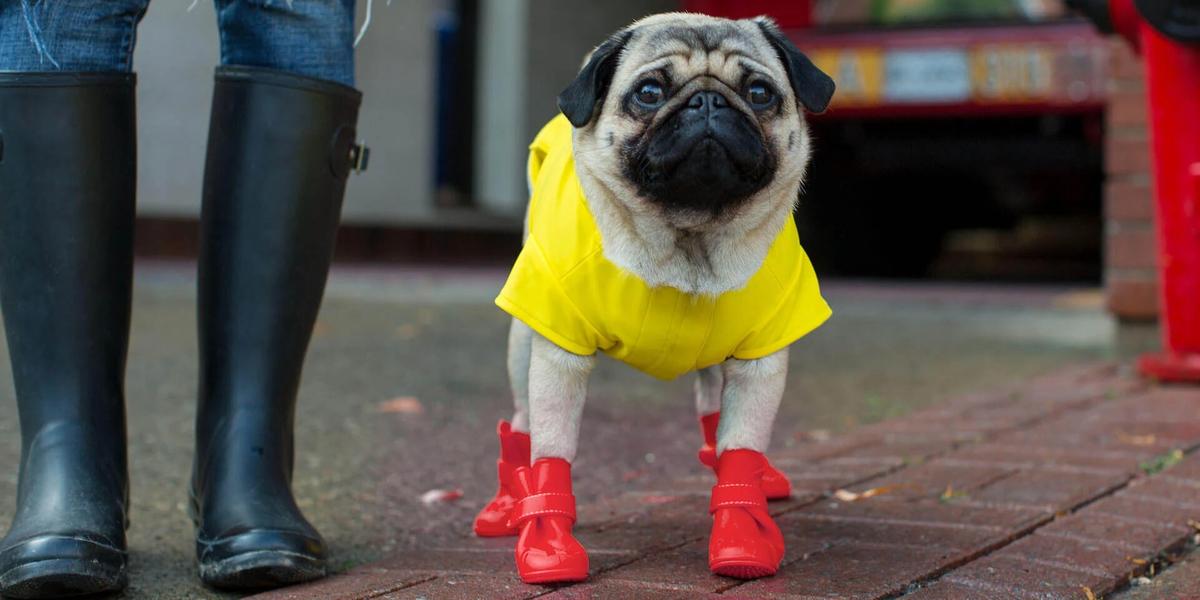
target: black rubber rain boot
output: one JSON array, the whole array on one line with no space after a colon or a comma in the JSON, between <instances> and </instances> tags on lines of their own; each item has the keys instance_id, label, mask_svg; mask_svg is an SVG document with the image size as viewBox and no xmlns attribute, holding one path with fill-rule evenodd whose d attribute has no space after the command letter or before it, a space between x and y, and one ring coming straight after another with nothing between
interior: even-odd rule
<instances>
[{"instance_id":1,"label":"black rubber rain boot","mask_svg":"<svg viewBox=\"0 0 1200 600\"><path fill-rule=\"evenodd\" d=\"M0 73L0 295L20 418L22 447L16 516L0 545L0 594L13 598L59 597L119 590L126 584L126 528L128 487L123 383L130 316L136 166L134 76L130 74L64 73Z\"/></svg>"},{"instance_id":2,"label":"black rubber rain boot","mask_svg":"<svg viewBox=\"0 0 1200 600\"><path fill-rule=\"evenodd\" d=\"M202 243L199 270L199 330L201 374L192 496L200 576L204 582L217 588L248 589L269 588L319 578L325 574L326 548L323 540L297 507L291 489L294 413L303 360L318 311L332 257L346 179L360 152L354 143L360 92L338 84L259 68L222 67L217 70L210 127L202 209Z\"/></svg>"}]
</instances>

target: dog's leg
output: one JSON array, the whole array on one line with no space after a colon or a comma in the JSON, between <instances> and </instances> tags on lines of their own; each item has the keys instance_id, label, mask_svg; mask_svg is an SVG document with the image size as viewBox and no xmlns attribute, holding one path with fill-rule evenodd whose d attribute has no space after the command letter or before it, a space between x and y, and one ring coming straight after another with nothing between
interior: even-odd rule
<instances>
[{"instance_id":1,"label":"dog's leg","mask_svg":"<svg viewBox=\"0 0 1200 600\"><path fill-rule=\"evenodd\" d=\"M723 363L725 381L717 447L717 484L713 489L710 504L713 520L709 549L709 568L716 574L741 578L762 577L776 572L785 552L783 536L767 510L766 494L763 488L763 475L769 465L763 453L767 447L786 379L787 349L760 359L743 361L731 359Z\"/></svg>"},{"instance_id":2,"label":"dog's leg","mask_svg":"<svg viewBox=\"0 0 1200 600\"><path fill-rule=\"evenodd\" d=\"M704 442L697 455L701 463L713 469L717 467L717 440L719 424L722 420L721 405L725 394L726 378L722 366L715 366L701 370L695 386L697 411ZM787 476L767 461L764 468L762 487L768 500L780 500L791 496L791 485ZM743 384L743 390L747 387L758 390L755 383ZM766 423L766 434L769 438L770 424ZM752 409L751 413L758 413L758 409ZM783 361L786 370L786 357ZM757 418L752 414L750 418Z\"/></svg>"},{"instance_id":3,"label":"dog's leg","mask_svg":"<svg viewBox=\"0 0 1200 600\"><path fill-rule=\"evenodd\" d=\"M721 365L714 365L698 371L694 387L695 395L695 405L702 435L703 443L698 452L698 458L701 463L711 468L716 468L716 438L720 415L722 397L724 385L724 376Z\"/></svg>"},{"instance_id":4,"label":"dog's leg","mask_svg":"<svg viewBox=\"0 0 1200 600\"><path fill-rule=\"evenodd\" d=\"M529 376L529 414L532 442L532 464L530 468L518 469L514 477L514 491L518 501L511 520L520 530L515 550L518 572L525 583L543 583L584 580L588 573L588 555L571 531L576 518L571 478L571 464L576 454L579 426L586 394L588 377L595 361L594 356L581 356L567 352L536 333L532 335Z\"/></svg>"},{"instance_id":5,"label":"dog's leg","mask_svg":"<svg viewBox=\"0 0 1200 600\"><path fill-rule=\"evenodd\" d=\"M513 479L516 469L530 466L529 408L528 391L530 356L530 347L534 332L520 320L513 319L510 328L508 344L507 364L511 389L515 406L512 422L500 421L497 425L497 434L500 450L500 456L497 462L497 492L476 516L473 526L476 535L484 537L495 537L516 535L519 530L509 522L517 501L513 489Z\"/></svg>"},{"instance_id":6,"label":"dog's leg","mask_svg":"<svg viewBox=\"0 0 1200 600\"><path fill-rule=\"evenodd\" d=\"M747 449L762 453L767 450L776 415L785 386L788 364L787 348L760 359L744 361L731 358L722 364L725 382L722 398L720 423L717 434L717 451L719 455L728 449Z\"/></svg>"},{"instance_id":7,"label":"dog's leg","mask_svg":"<svg viewBox=\"0 0 1200 600\"><path fill-rule=\"evenodd\" d=\"M520 320L513 318L511 325L508 339L507 360L507 367L511 390L514 402L514 411L511 423L512 430L520 432L529 433L529 380L531 345L534 335L533 330Z\"/></svg>"},{"instance_id":8,"label":"dog's leg","mask_svg":"<svg viewBox=\"0 0 1200 600\"><path fill-rule=\"evenodd\" d=\"M694 387L697 416L701 417L720 411L724 384L724 376L721 364L698 370Z\"/></svg>"},{"instance_id":9,"label":"dog's leg","mask_svg":"<svg viewBox=\"0 0 1200 600\"><path fill-rule=\"evenodd\" d=\"M532 443L532 461L542 458L560 458L569 462L575 460L580 422L585 401L588 379L595 362L595 356L583 356L567 352L535 332L532 336L529 375L529 409Z\"/></svg>"}]
</instances>

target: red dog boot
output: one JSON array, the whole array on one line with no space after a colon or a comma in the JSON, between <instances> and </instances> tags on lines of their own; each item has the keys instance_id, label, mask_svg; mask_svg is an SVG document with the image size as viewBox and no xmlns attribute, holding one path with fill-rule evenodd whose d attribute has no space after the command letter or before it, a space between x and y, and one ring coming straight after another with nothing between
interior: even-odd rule
<instances>
[{"instance_id":1,"label":"red dog boot","mask_svg":"<svg viewBox=\"0 0 1200 600\"><path fill-rule=\"evenodd\" d=\"M720 415L720 411L699 417L705 443L699 451L698 456L701 463L715 470L716 466L716 438ZM778 500L787 499L791 494L791 485L786 475L779 471L767 460L765 464L762 480L763 490L767 500Z\"/></svg>"},{"instance_id":2,"label":"red dog boot","mask_svg":"<svg viewBox=\"0 0 1200 600\"><path fill-rule=\"evenodd\" d=\"M501 420L497 427L497 433L500 443L500 457L497 461L498 481L498 488L494 497L477 515L474 522L474 531L477 536L490 537L515 536L519 530L510 521L516 500L512 492L512 480L514 471L519 467L528 467L530 463L530 435L524 432L513 431L509 422Z\"/></svg>"},{"instance_id":3,"label":"red dog boot","mask_svg":"<svg viewBox=\"0 0 1200 600\"><path fill-rule=\"evenodd\" d=\"M742 579L750 579L772 575L777 571L785 550L783 536L766 509L766 500L761 487L761 480L766 460L762 453L750 450L739 449L722 452L717 465L718 484L713 487L710 505L713 523L709 549L709 568L715 574Z\"/></svg>"},{"instance_id":4,"label":"red dog boot","mask_svg":"<svg viewBox=\"0 0 1200 600\"><path fill-rule=\"evenodd\" d=\"M517 568L522 581L529 584L580 581L586 579L588 574L588 557L583 547L572 535L572 528L575 521L575 505L570 476L570 463L560 458L541 458L531 466L517 469L513 481L513 492L519 498L511 520L520 530L515 552Z\"/></svg>"}]
</instances>

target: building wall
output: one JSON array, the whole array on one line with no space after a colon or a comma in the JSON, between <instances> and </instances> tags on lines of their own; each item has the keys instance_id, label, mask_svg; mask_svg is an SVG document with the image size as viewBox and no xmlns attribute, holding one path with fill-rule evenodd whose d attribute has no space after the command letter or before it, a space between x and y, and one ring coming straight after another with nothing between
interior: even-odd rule
<instances>
[{"instance_id":1,"label":"building wall","mask_svg":"<svg viewBox=\"0 0 1200 600\"><path fill-rule=\"evenodd\" d=\"M1118 318L1133 320L1154 319L1158 314L1158 278L1151 178L1151 162L1148 138L1146 101L1141 61L1120 38L1113 37L1111 41L1110 64L1110 97L1106 116L1105 249L1105 280L1108 309Z\"/></svg>"},{"instance_id":2,"label":"building wall","mask_svg":"<svg viewBox=\"0 0 1200 600\"><path fill-rule=\"evenodd\" d=\"M527 66L529 11L529 0L480 0L480 37L477 49L475 143L474 166L474 197L479 206L490 213L517 218L521 214L525 187L524 148L528 143L523 116L523 107L530 97L526 92L528 77Z\"/></svg>"},{"instance_id":3,"label":"building wall","mask_svg":"<svg viewBox=\"0 0 1200 600\"><path fill-rule=\"evenodd\" d=\"M433 98L434 43L432 21L437 2L433 0L403 0L389 4L383 0L374 0L372 24L358 48L357 82L365 97L359 124L360 135L372 149L372 169L351 178L344 210L346 222L380 224L433 222L439 220L432 203ZM197 0L189 11L189 1L152 2L139 34L134 66L139 75L139 214L152 217L193 217L198 214L214 65L218 60L217 33L212 1ZM367 0L359 0L358 20L362 21Z\"/></svg>"},{"instance_id":4,"label":"building wall","mask_svg":"<svg viewBox=\"0 0 1200 600\"><path fill-rule=\"evenodd\" d=\"M529 80L527 86L529 96L524 117L526 125L525 134L531 139L545 122L557 114L556 98L560 91L574 78L581 67L584 56L618 29L638 18L651 14L679 9L680 0L609 0L602 2L583 0L529 0L531 5L530 18L530 32L536 33L529 39L528 62Z\"/></svg>"}]
</instances>

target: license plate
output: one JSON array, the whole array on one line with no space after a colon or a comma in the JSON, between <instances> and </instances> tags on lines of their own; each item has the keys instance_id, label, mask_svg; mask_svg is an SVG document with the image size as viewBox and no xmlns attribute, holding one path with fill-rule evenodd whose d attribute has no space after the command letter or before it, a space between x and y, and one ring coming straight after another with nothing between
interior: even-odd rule
<instances>
[{"instance_id":1,"label":"license plate","mask_svg":"<svg viewBox=\"0 0 1200 600\"><path fill-rule=\"evenodd\" d=\"M982 100L1009 101L1036 99L1051 96L1054 91L1054 54L1052 50L1037 46L1024 47L1013 45L987 45L976 48L972 58L976 93Z\"/></svg>"},{"instance_id":2,"label":"license plate","mask_svg":"<svg viewBox=\"0 0 1200 600\"><path fill-rule=\"evenodd\" d=\"M992 104L1058 101L1081 102L1103 95L1105 79L1100 65L1105 55L1091 49L1043 43L979 43L962 47L885 48L871 45L815 48L810 52L814 63L837 81L836 107L867 107L889 105L947 105L968 103Z\"/></svg>"},{"instance_id":3,"label":"license plate","mask_svg":"<svg viewBox=\"0 0 1200 600\"><path fill-rule=\"evenodd\" d=\"M971 73L969 57L965 51L952 49L936 50L897 50L885 52L884 61L884 97L886 101L898 103L949 103L967 101L971 95Z\"/></svg>"}]
</instances>

